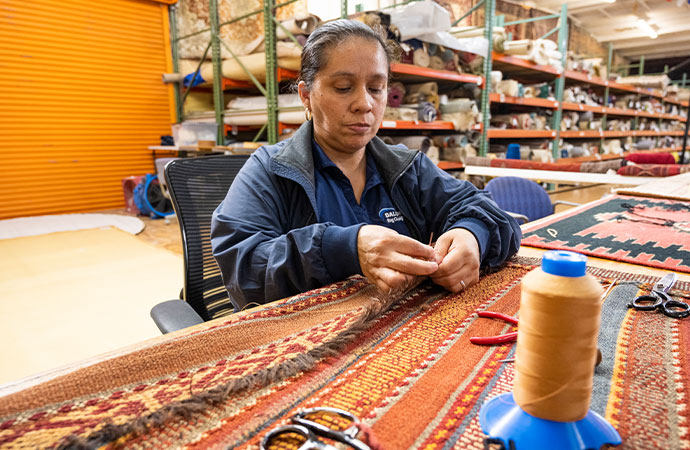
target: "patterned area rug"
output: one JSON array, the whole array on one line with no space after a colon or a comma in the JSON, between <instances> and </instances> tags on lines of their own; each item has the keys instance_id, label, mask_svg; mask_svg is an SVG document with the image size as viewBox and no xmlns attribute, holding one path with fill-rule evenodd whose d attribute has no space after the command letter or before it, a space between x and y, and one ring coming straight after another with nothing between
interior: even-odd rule
<instances>
[{"instance_id":1,"label":"patterned area rug","mask_svg":"<svg viewBox=\"0 0 690 450\"><path fill-rule=\"evenodd\" d=\"M494 335L509 330L504 322L478 318L475 311L485 309L516 315L519 304L521 279L537 261L521 259L500 271L483 277L480 283L459 294L450 294L426 282L389 305L363 278L355 278L272 304L256 312L211 322L205 329L163 339L138 351L86 367L38 386L0 398L0 447L9 449L60 446L69 447L184 448L195 449L256 448L263 436L303 407L330 406L345 409L363 419L386 450L416 448L482 449L484 436L478 424L478 410L488 398L512 390L513 365L499 361L511 357L515 345L477 346L469 343L469 337ZM605 300L599 344L604 360L596 371L592 407L621 431L624 449L681 448L690 444L687 403L690 380L690 362L684 349L690 345L690 320L674 320L659 314L630 310L625 305L639 289L630 279L649 284L655 281L624 273L592 270L600 279L618 281ZM673 295L689 295L690 283L680 283ZM297 448L286 443L280 448Z\"/></svg>"},{"instance_id":2,"label":"patterned area rug","mask_svg":"<svg viewBox=\"0 0 690 450\"><path fill-rule=\"evenodd\" d=\"M523 231L522 245L550 249L572 250L592 256L683 272L690 272L690 202L616 195L599 201L584 209L577 208L574 212L532 227L526 227Z\"/></svg>"}]
</instances>

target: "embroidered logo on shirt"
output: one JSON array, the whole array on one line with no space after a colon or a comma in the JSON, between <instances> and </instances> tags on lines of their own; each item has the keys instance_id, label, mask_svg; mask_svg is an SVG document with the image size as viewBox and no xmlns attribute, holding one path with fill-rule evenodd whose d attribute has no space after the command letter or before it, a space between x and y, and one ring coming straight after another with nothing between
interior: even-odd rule
<instances>
[{"instance_id":1,"label":"embroidered logo on shirt","mask_svg":"<svg viewBox=\"0 0 690 450\"><path fill-rule=\"evenodd\" d=\"M402 214L393 208L384 208L380 210L379 215L382 220L388 223L394 223L399 222L403 220Z\"/></svg>"}]
</instances>

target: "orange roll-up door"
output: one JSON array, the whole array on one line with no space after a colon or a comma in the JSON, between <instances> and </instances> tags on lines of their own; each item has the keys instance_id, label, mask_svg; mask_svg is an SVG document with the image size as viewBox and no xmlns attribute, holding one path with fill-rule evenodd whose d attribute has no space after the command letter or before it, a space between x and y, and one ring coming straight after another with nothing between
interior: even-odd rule
<instances>
[{"instance_id":1,"label":"orange roll-up door","mask_svg":"<svg viewBox=\"0 0 690 450\"><path fill-rule=\"evenodd\" d=\"M0 143L0 218L123 208L122 178L132 175L141 175L156 171L149 145L159 145L161 135L171 134L170 124L173 119L172 88L161 83L161 73L171 71L167 4L145 0L100 0L96 2L81 0L0 0Z\"/></svg>"}]
</instances>

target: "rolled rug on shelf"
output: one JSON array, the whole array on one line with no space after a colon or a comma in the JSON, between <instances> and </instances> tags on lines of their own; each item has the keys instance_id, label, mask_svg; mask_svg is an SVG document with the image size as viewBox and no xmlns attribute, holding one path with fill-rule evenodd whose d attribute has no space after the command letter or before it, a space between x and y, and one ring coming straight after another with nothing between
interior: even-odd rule
<instances>
[{"instance_id":1,"label":"rolled rug on shelf","mask_svg":"<svg viewBox=\"0 0 690 450\"><path fill-rule=\"evenodd\" d=\"M517 115L518 124L518 128L527 130L528 129L533 129L535 128L534 123L529 113L523 113Z\"/></svg>"},{"instance_id":2,"label":"rolled rug on shelf","mask_svg":"<svg viewBox=\"0 0 690 450\"><path fill-rule=\"evenodd\" d=\"M426 51L422 48L417 48L419 49L414 50L413 57L413 64L417 66L424 67L429 67L430 63L430 57Z\"/></svg>"},{"instance_id":3,"label":"rolled rug on shelf","mask_svg":"<svg viewBox=\"0 0 690 450\"><path fill-rule=\"evenodd\" d=\"M465 152L463 147L445 147L442 151L442 159L446 161L457 162L464 162L465 158Z\"/></svg>"},{"instance_id":4,"label":"rolled rug on shelf","mask_svg":"<svg viewBox=\"0 0 690 450\"><path fill-rule=\"evenodd\" d=\"M267 103L266 96L260 96L236 97L230 100L227 104L227 110L250 110L267 109ZM299 94L278 94L278 106L286 108L291 107L303 107Z\"/></svg>"},{"instance_id":5,"label":"rolled rug on shelf","mask_svg":"<svg viewBox=\"0 0 690 450\"><path fill-rule=\"evenodd\" d=\"M441 113L469 112L473 111L477 111L476 103L473 99L465 98L454 98L456 99L449 100L444 103L440 104L440 109Z\"/></svg>"},{"instance_id":6,"label":"rolled rug on shelf","mask_svg":"<svg viewBox=\"0 0 690 450\"><path fill-rule=\"evenodd\" d=\"M433 141L435 145L442 148L453 147L463 147L468 144L468 137L464 134L453 134L455 135L434 136Z\"/></svg>"},{"instance_id":7,"label":"rolled rug on shelf","mask_svg":"<svg viewBox=\"0 0 690 450\"><path fill-rule=\"evenodd\" d=\"M440 152L439 148L432 145L428 147L427 151L425 153L428 158L435 164L438 164L440 161Z\"/></svg>"},{"instance_id":8,"label":"rolled rug on shelf","mask_svg":"<svg viewBox=\"0 0 690 450\"><path fill-rule=\"evenodd\" d=\"M418 116L419 120L426 122L432 122L436 120L437 116L437 110L433 103L427 102L422 102L417 106Z\"/></svg>"},{"instance_id":9,"label":"rolled rug on shelf","mask_svg":"<svg viewBox=\"0 0 690 450\"><path fill-rule=\"evenodd\" d=\"M463 132L468 131L476 125L478 119L478 115L474 112L458 112L456 113L443 113L441 117L443 121L448 121L452 122L455 130Z\"/></svg>"},{"instance_id":10,"label":"rolled rug on shelf","mask_svg":"<svg viewBox=\"0 0 690 450\"><path fill-rule=\"evenodd\" d=\"M304 16L300 16L285 20L280 21L281 25L294 35L309 35L318 27L321 21L316 15L306 15ZM287 39L288 36L280 26L276 26L276 35L278 39Z\"/></svg>"},{"instance_id":11,"label":"rolled rug on shelf","mask_svg":"<svg viewBox=\"0 0 690 450\"><path fill-rule=\"evenodd\" d=\"M406 89L403 83L399 82L394 82L389 85L388 90L388 105L392 107L399 107L403 102L406 93Z\"/></svg>"},{"instance_id":12,"label":"rolled rug on shelf","mask_svg":"<svg viewBox=\"0 0 690 450\"><path fill-rule=\"evenodd\" d=\"M519 83L515 80L501 80L496 86L496 92L500 94L504 94L505 95L514 97L518 95L519 87Z\"/></svg>"},{"instance_id":13,"label":"rolled rug on shelf","mask_svg":"<svg viewBox=\"0 0 690 450\"><path fill-rule=\"evenodd\" d=\"M444 70L445 68L446 62L440 57L435 55L430 57L430 60L429 67L436 70Z\"/></svg>"},{"instance_id":14,"label":"rolled rug on shelf","mask_svg":"<svg viewBox=\"0 0 690 450\"><path fill-rule=\"evenodd\" d=\"M474 147L478 147L479 144L481 139L482 134L480 131L476 130L471 130L467 135L470 146L471 145Z\"/></svg>"},{"instance_id":15,"label":"rolled rug on shelf","mask_svg":"<svg viewBox=\"0 0 690 450\"><path fill-rule=\"evenodd\" d=\"M392 107L386 106L384 113L384 120L393 120L410 121L414 122L418 121L418 113L416 109L403 107Z\"/></svg>"},{"instance_id":16,"label":"rolled rug on shelf","mask_svg":"<svg viewBox=\"0 0 690 450\"><path fill-rule=\"evenodd\" d=\"M406 90L408 94L438 95L438 83L433 81L431 82L420 83L414 84L410 84L406 86Z\"/></svg>"},{"instance_id":17,"label":"rolled rug on shelf","mask_svg":"<svg viewBox=\"0 0 690 450\"><path fill-rule=\"evenodd\" d=\"M507 55L529 55L533 50L534 46L534 42L528 38L523 40L507 41L503 42L504 52Z\"/></svg>"},{"instance_id":18,"label":"rolled rug on shelf","mask_svg":"<svg viewBox=\"0 0 690 450\"><path fill-rule=\"evenodd\" d=\"M397 144L403 144L408 148L414 150L418 150L424 153L432 146L433 142L429 137L425 136L405 136L403 137L391 137L392 141Z\"/></svg>"},{"instance_id":19,"label":"rolled rug on shelf","mask_svg":"<svg viewBox=\"0 0 690 450\"><path fill-rule=\"evenodd\" d=\"M260 112L248 112L234 111L230 112L226 111L224 118L224 123L237 126L258 126L267 123L268 119L268 115L266 111ZM284 123L298 125L304 123L306 120L303 108L296 109L292 109L285 111L279 111L278 116L278 121Z\"/></svg>"}]
</instances>

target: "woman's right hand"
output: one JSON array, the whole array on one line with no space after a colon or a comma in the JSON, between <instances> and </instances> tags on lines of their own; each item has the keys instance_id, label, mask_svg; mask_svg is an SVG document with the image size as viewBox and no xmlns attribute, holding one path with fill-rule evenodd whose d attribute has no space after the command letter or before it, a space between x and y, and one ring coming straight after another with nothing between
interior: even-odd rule
<instances>
[{"instance_id":1,"label":"woman's right hand","mask_svg":"<svg viewBox=\"0 0 690 450\"><path fill-rule=\"evenodd\" d=\"M400 234L393 230L382 226L374 225L365 225L360 228L357 240L358 256L362 272L369 280L385 292L402 288L408 285L418 276L425 276L433 274L438 268L435 258L433 247L426 245L411 238Z\"/></svg>"}]
</instances>

